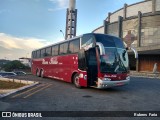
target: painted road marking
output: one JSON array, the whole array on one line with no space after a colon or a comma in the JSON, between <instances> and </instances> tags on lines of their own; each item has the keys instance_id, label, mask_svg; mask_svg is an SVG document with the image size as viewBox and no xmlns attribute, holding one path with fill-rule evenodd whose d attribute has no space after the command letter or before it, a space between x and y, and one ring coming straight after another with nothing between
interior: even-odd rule
<instances>
[{"instance_id":1,"label":"painted road marking","mask_svg":"<svg viewBox=\"0 0 160 120\"><path fill-rule=\"evenodd\" d=\"M28 96L26 96L22 98L27 98L32 95L42 90L47 88L53 84L50 84L46 86L32 93L27 95Z\"/></svg>"},{"instance_id":2,"label":"painted road marking","mask_svg":"<svg viewBox=\"0 0 160 120\"><path fill-rule=\"evenodd\" d=\"M38 85L38 86L28 90L21 93L15 95L10 98L14 98L26 93L27 93L33 90L43 86L47 84L40 84L42 85Z\"/></svg>"}]
</instances>

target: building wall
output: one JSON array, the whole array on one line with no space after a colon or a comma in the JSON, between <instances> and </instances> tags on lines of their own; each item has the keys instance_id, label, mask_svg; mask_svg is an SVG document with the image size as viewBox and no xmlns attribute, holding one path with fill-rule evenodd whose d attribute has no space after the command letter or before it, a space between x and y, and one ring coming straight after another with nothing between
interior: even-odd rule
<instances>
[{"instance_id":1,"label":"building wall","mask_svg":"<svg viewBox=\"0 0 160 120\"><path fill-rule=\"evenodd\" d=\"M110 21L111 23L117 21L118 21L118 16L122 16L123 18L125 15L123 14L126 14L126 18L127 17L136 16L139 10L140 11L143 13L147 13L152 12L152 0L147 0L149 1L145 1L137 3L131 5L127 5L126 7L126 11L125 12L125 7L118 10L112 13L111 13L109 17L110 17ZM159 11L160 9L160 0L156 0L156 11Z\"/></svg>"},{"instance_id":2,"label":"building wall","mask_svg":"<svg viewBox=\"0 0 160 120\"><path fill-rule=\"evenodd\" d=\"M114 36L117 36L118 38L118 28L117 30L118 26L118 22L114 22L116 23L109 24L107 28L108 33L106 33Z\"/></svg>"},{"instance_id":3,"label":"building wall","mask_svg":"<svg viewBox=\"0 0 160 120\"><path fill-rule=\"evenodd\" d=\"M102 26L100 27L95 30L95 33L104 33L104 26Z\"/></svg>"},{"instance_id":4,"label":"building wall","mask_svg":"<svg viewBox=\"0 0 160 120\"><path fill-rule=\"evenodd\" d=\"M160 11L160 0L156 0L156 11Z\"/></svg>"},{"instance_id":5,"label":"building wall","mask_svg":"<svg viewBox=\"0 0 160 120\"><path fill-rule=\"evenodd\" d=\"M141 46L148 46L160 44L160 15L155 15L157 16L150 16L144 17L142 18L142 22L141 37Z\"/></svg>"},{"instance_id":6,"label":"building wall","mask_svg":"<svg viewBox=\"0 0 160 120\"><path fill-rule=\"evenodd\" d=\"M158 14L152 15L148 14L143 15L145 16L142 15L141 20L141 31L140 29L141 34L140 47L147 46L155 45L160 44L160 15ZM138 39L138 30L139 24L138 17L136 17L132 19L127 19L123 20L122 25L122 39L126 42L132 42L132 46L137 47ZM118 22L114 22L107 25L107 34L114 35L114 36L118 36L118 31L119 33L118 26ZM132 41L125 41L125 37L128 33L128 31L131 31L131 34L134 35L135 39Z\"/></svg>"},{"instance_id":7,"label":"building wall","mask_svg":"<svg viewBox=\"0 0 160 120\"><path fill-rule=\"evenodd\" d=\"M124 12L123 8L111 14L110 19L111 23L112 22L118 21L118 16L123 16L123 10Z\"/></svg>"},{"instance_id":8,"label":"building wall","mask_svg":"<svg viewBox=\"0 0 160 120\"><path fill-rule=\"evenodd\" d=\"M130 67L132 67L135 71L135 66L137 71L148 71L152 72L153 70L154 64L157 63L158 65L158 71L160 72L160 44L160 0L146 0L148 1L144 1L130 5L124 5L124 7L112 13L107 14L109 15L106 19L107 22L104 22L104 26L102 31L102 27L93 31L95 33L99 32L108 34L120 37L126 42L128 46L131 45L137 49L139 57L138 62L137 60L136 62L132 51L129 52L130 63ZM123 17L121 20L119 16ZM129 37L127 36L130 35Z\"/></svg>"},{"instance_id":9,"label":"building wall","mask_svg":"<svg viewBox=\"0 0 160 120\"><path fill-rule=\"evenodd\" d=\"M136 37L138 33L138 18L134 18L136 19L127 20L123 21L122 28L122 32L123 30L122 34L123 34L122 38L126 38L125 37L128 33L129 29L131 31L131 35L132 33L136 38L136 40L135 38L133 43L128 43L131 44L135 47L137 47L137 41L137 37ZM124 41L126 40L124 39L123 39ZM127 40L126 42L128 42ZM132 42L131 40L130 42Z\"/></svg>"},{"instance_id":10,"label":"building wall","mask_svg":"<svg viewBox=\"0 0 160 120\"><path fill-rule=\"evenodd\" d=\"M127 6L126 12L127 10L126 14L127 12L126 17L137 16L138 11L141 11L141 13L147 13L152 12L152 1L144 1L146 2L141 2L133 5Z\"/></svg>"}]
</instances>

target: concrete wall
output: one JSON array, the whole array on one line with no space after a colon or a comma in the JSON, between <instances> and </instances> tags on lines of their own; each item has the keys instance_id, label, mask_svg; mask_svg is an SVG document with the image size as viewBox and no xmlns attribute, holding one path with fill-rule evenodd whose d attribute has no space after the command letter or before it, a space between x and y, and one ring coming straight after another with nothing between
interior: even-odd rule
<instances>
[{"instance_id":1,"label":"concrete wall","mask_svg":"<svg viewBox=\"0 0 160 120\"><path fill-rule=\"evenodd\" d=\"M147 13L152 12L152 1L147 1L145 2L144 2L132 5L128 6L126 12L126 17L137 16L138 11L141 11L141 13Z\"/></svg>"},{"instance_id":2,"label":"concrete wall","mask_svg":"<svg viewBox=\"0 0 160 120\"><path fill-rule=\"evenodd\" d=\"M95 30L94 29L94 33L104 33L104 26L102 26L100 27Z\"/></svg>"},{"instance_id":3,"label":"concrete wall","mask_svg":"<svg viewBox=\"0 0 160 120\"><path fill-rule=\"evenodd\" d=\"M111 24L108 25L108 30L107 28L108 33L106 33L114 36L117 36L118 38L118 22Z\"/></svg>"},{"instance_id":4,"label":"concrete wall","mask_svg":"<svg viewBox=\"0 0 160 120\"><path fill-rule=\"evenodd\" d=\"M110 21L113 22L118 21L118 16L123 16L123 9L119 10L114 13L110 16Z\"/></svg>"},{"instance_id":5,"label":"concrete wall","mask_svg":"<svg viewBox=\"0 0 160 120\"><path fill-rule=\"evenodd\" d=\"M143 17L142 20L141 35L141 46L148 46L160 44L160 15L155 15L157 16L151 16Z\"/></svg>"},{"instance_id":6,"label":"concrete wall","mask_svg":"<svg viewBox=\"0 0 160 120\"><path fill-rule=\"evenodd\" d=\"M124 8L122 8L110 14L111 15L107 17L110 17L110 23L117 21L118 21L118 16L122 16L123 17L125 13L126 15L126 17L137 16L139 10L140 11L142 12L140 13L148 13L152 12L152 6L153 8L152 3L153 1L151 0L147 0L149 1L144 1L130 5L126 6L126 12ZM160 0L155 0L156 5L155 8L156 11L160 11ZM105 19L108 20L108 18Z\"/></svg>"},{"instance_id":7,"label":"concrete wall","mask_svg":"<svg viewBox=\"0 0 160 120\"><path fill-rule=\"evenodd\" d=\"M160 0L156 0L156 8L155 6L156 11L160 11Z\"/></svg>"}]
</instances>

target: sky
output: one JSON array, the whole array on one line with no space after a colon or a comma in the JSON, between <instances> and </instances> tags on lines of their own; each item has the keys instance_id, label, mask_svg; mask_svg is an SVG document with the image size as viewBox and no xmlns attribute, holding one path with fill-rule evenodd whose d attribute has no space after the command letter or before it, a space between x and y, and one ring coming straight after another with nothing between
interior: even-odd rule
<instances>
[{"instance_id":1,"label":"sky","mask_svg":"<svg viewBox=\"0 0 160 120\"><path fill-rule=\"evenodd\" d=\"M59 31L62 30L65 34L66 18L66 10L69 5L69 0L0 0L0 59L15 60L21 57L31 57L31 51L60 41L64 40L63 34ZM76 0L76 9L78 9L77 20L77 36L85 33L89 33L98 27L103 25L103 20L107 19L108 12L113 12L123 7L126 2L128 5L139 2L144 0Z\"/></svg>"}]
</instances>

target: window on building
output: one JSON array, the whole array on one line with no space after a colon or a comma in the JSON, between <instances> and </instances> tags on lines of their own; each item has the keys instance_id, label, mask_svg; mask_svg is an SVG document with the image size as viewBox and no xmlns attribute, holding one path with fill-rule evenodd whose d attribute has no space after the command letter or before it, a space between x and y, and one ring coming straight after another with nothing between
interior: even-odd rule
<instances>
[{"instance_id":1,"label":"window on building","mask_svg":"<svg viewBox=\"0 0 160 120\"><path fill-rule=\"evenodd\" d=\"M80 45L80 39L76 39L72 41L70 41L69 48L69 53L75 53L79 51Z\"/></svg>"}]
</instances>

